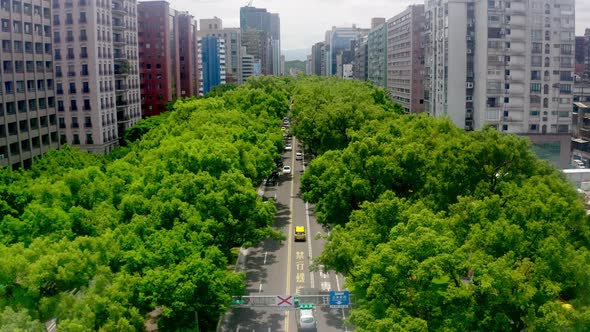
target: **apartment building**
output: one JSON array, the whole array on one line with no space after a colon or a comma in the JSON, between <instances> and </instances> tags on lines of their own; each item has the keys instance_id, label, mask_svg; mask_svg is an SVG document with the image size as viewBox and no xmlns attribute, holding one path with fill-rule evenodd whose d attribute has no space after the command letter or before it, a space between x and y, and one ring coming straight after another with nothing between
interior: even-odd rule
<instances>
[{"instance_id":1,"label":"apartment building","mask_svg":"<svg viewBox=\"0 0 590 332\"><path fill-rule=\"evenodd\" d=\"M373 82L375 85L386 88L387 84L387 26L384 18L381 19L375 18L372 21L372 28L368 35L367 44L367 72L366 79Z\"/></svg>"},{"instance_id":2,"label":"apartment building","mask_svg":"<svg viewBox=\"0 0 590 332\"><path fill-rule=\"evenodd\" d=\"M575 43L575 73L578 77L586 79L590 79L590 27L585 32L584 36L576 36Z\"/></svg>"},{"instance_id":3,"label":"apartment building","mask_svg":"<svg viewBox=\"0 0 590 332\"><path fill-rule=\"evenodd\" d=\"M324 42L319 42L312 45L311 58L310 67L311 75L316 75L321 76L326 70L322 71L322 64L325 60L325 56L324 54L325 50L325 46Z\"/></svg>"},{"instance_id":4,"label":"apartment building","mask_svg":"<svg viewBox=\"0 0 590 332\"><path fill-rule=\"evenodd\" d=\"M338 72L337 55L346 50L350 50L351 41L355 41L360 38L361 33L368 33L368 30L364 29L359 29L354 25L351 27L334 27L326 32L326 37L325 44L326 50L325 54L326 58L326 76L336 76Z\"/></svg>"},{"instance_id":5,"label":"apartment building","mask_svg":"<svg viewBox=\"0 0 590 332\"><path fill-rule=\"evenodd\" d=\"M488 124L503 132L526 135L540 148L559 155L559 166L568 164L571 123L574 56L574 0L557 0L543 1L537 0L441 1L427 0L426 5L427 57L428 77L427 110L433 116L449 116L457 126L469 130L478 129Z\"/></svg>"},{"instance_id":6,"label":"apartment building","mask_svg":"<svg viewBox=\"0 0 590 332\"><path fill-rule=\"evenodd\" d=\"M423 5L411 5L405 10L387 21L387 62L386 69L387 73L385 78L387 88L393 101L399 103L406 112L419 113L424 112L424 54L422 40L422 36L425 18Z\"/></svg>"},{"instance_id":7,"label":"apartment building","mask_svg":"<svg viewBox=\"0 0 590 332\"><path fill-rule=\"evenodd\" d=\"M140 97L139 88L136 10L135 2L126 0L70 1L53 0L53 30L57 109L61 143L66 143L78 146L84 150L99 153L110 153L118 144L118 139L122 136L124 131L134 125L141 117L139 103Z\"/></svg>"},{"instance_id":8,"label":"apartment building","mask_svg":"<svg viewBox=\"0 0 590 332\"><path fill-rule=\"evenodd\" d=\"M576 160L582 161L588 169L590 166L590 81L584 81L575 82L573 93L573 107L572 146L572 157Z\"/></svg>"},{"instance_id":9,"label":"apartment building","mask_svg":"<svg viewBox=\"0 0 590 332\"><path fill-rule=\"evenodd\" d=\"M141 87L141 108L144 116L157 115L167 110L167 103L179 97L189 97L198 95L199 88L198 57L198 35L197 22L191 14L174 10L167 1L148 1L138 3L139 64Z\"/></svg>"},{"instance_id":10,"label":"apartment building","mask_svg":"<svg viewBox=\"0 0 590 332\"><path fill-rule=\"evenodd\" d=\"M199 37L199 44L200 64L201 90L199 91L199 95L206 95L214 87L226 83L226 58L225 39L212 36L207 36L205 37Z\"/></svg>"},{"instance_id":11,"label":"apartment building","mask_svg":"<svg viewBox=\"0 0 590 332\"><path fill-rule=\"evenodd\" d=\"M49 0L33 0L17 1L1 0L0 5L0 14L1 26L0 37L2 44L0 59L2 65L0 91L0 167L10 167L14 169L31 166L34 158L47 152L48 150L59 146L53 66L53 59L51 3Z\"/></svg>"},{"instance_id":12,"label":"apartment building","mask_svg":"<svg viewBox=\"0 0 590 332\"><path fill-rule=\"evenodd\" d=\"M242 82L245 83L249 77L256 76L260 75L259 69L256 68L256 61L253 55L247 53L246 47L242 46L240 54L241 54L242 68Z\"/></svg>"},{"instance_id":13,"label":"apartment building","mask_svg":"<svg viewBox=\"0 0 590 332\"><path fill-rule=\"evenodd\" d=\"M242 84L242 60L241 51L242 47L241 40L241 32L240 28L224 28L223 25L222 19L215 17L211 19L200 19L199 24L200 28L198 32L198 37L215 37L224 39L226 58L226 83Z\"/></svg>"},{"instance_id":14,"label":"apartment building","mask_svg":"<svg viewBox=\"0 0 590 332\"><path fill-rule=\"evenodd\" d=\"M357 39L355 43L353 70L353 79L365 81L368 79L368 64L369 60L368 47L368 34L360 34Z\"/></svg>"},{"instance_id":15,"label":"apartment building","mask_svg":"<svg viewBox=\"0 0 590 332\"><path fill-rule=\"evenodd\" d=\"M198 35L197 22L192 15L187 12L177 12L178 32L178 44L179 84L180 92L179 96L183 97L190 96L194 96L198 95L199 88L198 55Z\"/></svg>"}]
</instances>

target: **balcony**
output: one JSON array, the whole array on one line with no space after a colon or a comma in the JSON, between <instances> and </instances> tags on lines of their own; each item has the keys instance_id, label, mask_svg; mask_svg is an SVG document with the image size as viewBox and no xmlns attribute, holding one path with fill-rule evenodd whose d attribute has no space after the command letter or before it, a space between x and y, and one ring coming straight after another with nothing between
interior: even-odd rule
<instances>
[{"instance_id":1,"label":"balcony","mask_svg":"<svg viewBox=\"0 0 590 332\"><path fill-rule=\"evenodd\" d=\"M80 58L83 59L87 59L88 57L88 53L80 53Z\"/></svg>"},{"instance_id":2,"label":"balcony","mask_svg":"<svg viewBox=\"0 0 590 332\"><path fill-rule=\"evenodd\" d=\"M68 71L68 77L75 77L76 75L77 74L73 71Z\"/></svg>"},{"instance_id":3,"label":"balcony","mask_svg":"<svg viewBox=\"0 0 590 332\"><path fill-rule=\"evenodd\" d=\"M82 76L88 76L89 75L89 71L81 71L80 74Z\"/></svg>"},{"instance_id":4,"label":"balcony","mask_svg":"<svg viewBox=\"0 0 590 332\"><path fill-rule=\"evenodd\" d=\"M127 58L126 54L123 52L114 52L113 57L114 55L114 60L126 60Z\"/></svg>"},{"instance_id":5,"label":"balcony","mask_svg":"<svg viewBox=\"0 0 590 332\"><path fill-rule=\"evenodd\" d=\"M115 15L119 16L123 16L127 14L127 10L123 7L119 5L115 5L112 9L112 14Z\"/></svg>"},{"instance_id":6,"label":"balcony","mask_svg":"<svg viewBox=\"0 0 590 332\"><path fill-rule=\"evenodd\" d=\"M72 123L72 128L79 128L79 124L77 123Z\"/></svg>"},{"instance_id":7,"label":"balcony","mask_svg":"<svg viewBox=\"0 0 590 332\"><path fill-rule=\"evenodd\" d=\"M118 30L120 31L125 29L125 25L121 22L113 22L112 25L112 29L114 30Z\"/></svg>"},{"instance_id":8,"label":"balcony","mask_svg":"<svg viewBox=\"0 0 590 332\"><path fill-rule=\"evenodd\" d=\"M113 44L116 46L121 46L125 44L126 44L126 40L124 38L116 37L114 38L113 39Z\"/></svg>"},{"instance_id":9,"label":"balcony","mask_svg":"<svg viewBox=\"0 0 590 332\"><path fill-rule=\"evenodd\" d=\"M85 35L81 35L79 38L80 41L87 41L87 36Z\"/></svg>"}]
</instances>

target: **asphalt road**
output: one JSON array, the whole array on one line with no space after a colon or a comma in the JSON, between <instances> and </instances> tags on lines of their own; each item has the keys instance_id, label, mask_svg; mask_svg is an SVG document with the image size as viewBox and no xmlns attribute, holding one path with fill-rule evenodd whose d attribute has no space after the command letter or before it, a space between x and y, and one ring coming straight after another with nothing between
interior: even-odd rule
<instances>
[{"instance_id":1,"label":"asphalt road","mask_svg":"<svg viewBox=\"0 0 590 332\"><path fill-rule=\"evenodd\" d=\"M302 152L297 141L293 140L293 150L283 153L284 164L292 166L292 174L282 174L278 183L274 186L265 188L265 196L275 198L278 210L275 222L275 228L283 232L287 239L281 243L268 239L256 247L247 249L245 268L247 283L246 295L280 296L284 298L295 294L304 289L313 289L319 291L341 290L344 282L342 277L331 272L326 273L319 271L312 272L309 267L315 257L319 256L324 246L324 240L315 236L319 234L325 235L326 231L317 223L311 207L302 200L300 192L300 179L304 169L304 160L295 160L295 152ZM230 311L221 325L221 331L285 331L297 331L296 309L287 310L279 307L263 308L235 308ZM327 306L316 306L315 313L317 324L317 331L351 331L350 327L345 327L343 317L347 317L347 310L339 309L331 309ZM306 226L307 242L294 242L294 226Z\"/></svg>"}]
</instances>

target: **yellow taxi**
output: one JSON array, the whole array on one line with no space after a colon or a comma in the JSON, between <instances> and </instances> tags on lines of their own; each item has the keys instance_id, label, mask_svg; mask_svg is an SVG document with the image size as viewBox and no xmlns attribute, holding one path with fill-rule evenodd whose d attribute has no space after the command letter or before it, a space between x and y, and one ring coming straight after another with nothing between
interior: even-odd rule
<instances>
[{"instance_id":1,"label":"yellow taxi","mask_svg":"<svg viewBox=\"0 0 590 332\"><path fill-rule=\"evenodd\" d=\"M306 234L305 227L303 226L297 226L295 227L295 231L294 240L297 241L306 241Z\"/></svg>"}]
</instances>

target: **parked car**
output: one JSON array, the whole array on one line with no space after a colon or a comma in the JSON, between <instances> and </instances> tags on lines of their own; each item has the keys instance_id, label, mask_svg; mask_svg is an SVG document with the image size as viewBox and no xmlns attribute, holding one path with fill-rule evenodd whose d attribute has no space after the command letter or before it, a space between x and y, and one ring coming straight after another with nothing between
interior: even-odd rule
<instances>
[{"instance_id":1,"label":"parked car","mask_svg":"<svg viewBox=\"0 0 590 332\"><path fill-rule=\"evenodd\" d=\"M291 151L292 149L292 145L290 144L286 144L285 146L285 150L287 151Z\"/></svg>"},{"instance_id":2,"label":"parked car","mask_svg":"<svg viewBox=\"0 0 590 332\"><path fill-rule=\"evenodd\" d=\"M296 154L296 158L294 159L298 160L302 160L303 158L303 154L301 152L297 152Z\"/></svg>"}]
</instances>

